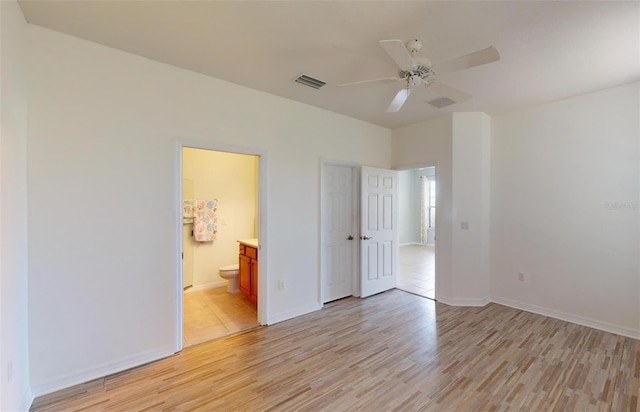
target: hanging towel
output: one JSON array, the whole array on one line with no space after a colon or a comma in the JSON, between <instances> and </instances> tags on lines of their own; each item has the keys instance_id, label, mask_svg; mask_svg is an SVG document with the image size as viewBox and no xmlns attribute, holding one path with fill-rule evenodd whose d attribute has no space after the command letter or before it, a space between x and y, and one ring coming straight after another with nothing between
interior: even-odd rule
<instances>
[{"instance_id":1,"label":"hanging towel","mask_svg":"<svg viewBox=\"0 0 640 412\"><path fill-rule=\"evenodd\" d=\"M217 235L217 199L211 200L194 200L194 237L197 242L209 242L214 241Z\"/></svg>"}]
</instances>

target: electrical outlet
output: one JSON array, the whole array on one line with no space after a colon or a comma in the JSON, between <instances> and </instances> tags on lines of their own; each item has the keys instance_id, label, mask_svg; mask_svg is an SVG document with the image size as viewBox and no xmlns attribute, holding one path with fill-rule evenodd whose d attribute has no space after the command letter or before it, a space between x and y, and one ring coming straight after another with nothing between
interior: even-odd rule
<instances>
[{"instance_id":1,"label":"electrical outlet","mask_svg":"<svg viewBox=\"0 0 640 412\"><path fill-rule=\"evenodd\" d=\"M525 282L525 274L523 272L519 272L518 275L518 280L522 282Z\"/></svg>"},{"instance_id":2,"label":"electrical outlet","mask_svg":"<svg viewBox=\"0 0 640 412\"><path fill-rule=\"evenodd\" d=\"M461 221L461 229L463 230L467 230L469 229L469 225L468 221Z\"/></svg>"},{"instance_id":3,"label":"electrical outlet","mask_svg":"<svg viewBox=\"0 0 640 412\"><path fill-rule=\"evenodd\" d=\"M285 280L282 280L282 279L278 281L278 285L279 289L284 290L286 288L286 284Z\"/></svg>"}]
</instances>

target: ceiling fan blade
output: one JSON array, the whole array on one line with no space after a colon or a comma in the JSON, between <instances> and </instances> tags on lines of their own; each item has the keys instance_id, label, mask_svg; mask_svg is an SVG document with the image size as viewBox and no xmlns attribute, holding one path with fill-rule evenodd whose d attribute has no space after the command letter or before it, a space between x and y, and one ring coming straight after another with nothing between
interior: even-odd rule
<instances>
[{"instance_id":1,"label":"ceiling fan blade","mask_svg":"<svg viewBox=\"0 0 640 412\"><path fill-rule=\"evenodd\" d=\"M443 62L433 65L434 71L438 74L448 73L466 69L500 60L500 54L495 47L492 46L485 49L481 50L462 56Z\"/></svg>"},{"instance_id":2,"label":"ceiling fan blade","mask_svg":"<svg viewBox=\"0 0 640 412\"><path fill-rule=\"evenodd\" d=\"M382 40L378 42L380 45L393 60L401 69L410 69L413 65L413 60L404 43L400 40Z\"/></svg>"},{"instance_id":3,"label":"ceiling fan blade","mask_svg":"<svg viewBox=\"0 0 640 412\"><path fill-rule=\"evenodd\" d=\"M429 87L430 90L441 96L449 98L457 103L461 103L466 101L472 97L471 95L451 86L438 82L433 82Z\"/></svg>"},{"instance_id":4,"label":"ceiling fan blade","mask_svg":"<svg viewBox=\"0 0 640 412\"><path fill-rule=\"evenodd\" d=\"M350 86L363 84L372 83L389 83L389 82L401 80L400 78L396 77L388 77L384 78L375 79L360 81L347 83L338 85L338 87Z\"/></svg>"},{"instance_id":5,"label":"ceiling fan blade","mask_svg":"<svg viewBox=\"0 0 640 412\"><path fill-rule=\"evenodd\" d=\"M406 101L412 90L411 88L404 88L400 89L387 109L385 113L394 113L399 111Z\"/></svg>"}]
</instances>

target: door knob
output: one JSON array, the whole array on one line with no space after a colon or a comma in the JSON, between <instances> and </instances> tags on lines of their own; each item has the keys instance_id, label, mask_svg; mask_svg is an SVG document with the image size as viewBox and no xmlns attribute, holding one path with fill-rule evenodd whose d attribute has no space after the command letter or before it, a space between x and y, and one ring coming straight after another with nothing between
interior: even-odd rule
<instances>
[{"instance_id":1,"label":"door knob","mask_svg":"<svg viewBox=\"0 0 640 412\"><path fill-rule=\"evenodd\" d=\"M359 238L363 240L368 240L372 239L372 237L362 236Z\"/></svg>"},{"instance_id":2,"label":"door knob","mask_svg":"<svg viewBox=\"0 0 640 412\"><path fill-rule=\"evenodd\" d=\"M352 235L349 235L347 238L347 240L353 240L354 239Z\"/></svg>"}]
</instances>

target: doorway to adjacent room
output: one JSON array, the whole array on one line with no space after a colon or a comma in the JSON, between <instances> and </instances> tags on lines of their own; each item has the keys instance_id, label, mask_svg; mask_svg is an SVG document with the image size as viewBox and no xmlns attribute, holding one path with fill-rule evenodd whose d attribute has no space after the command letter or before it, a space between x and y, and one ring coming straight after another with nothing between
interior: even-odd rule
<instances>
[{"instance_id":1,"label":"doorway to adjacent room","mask_svg":"<svg viewBox=\"0 0 640 412\"><path fill-rule=\"evenodd\" d=\"M261 157L256 155L182 146L181 151L182 212L181 221L182 230L180 239L182 264L181 276L183 292L180 297L180 310L182 330L181 347L187 347L258 326L258 278L260 223L260 183ZM250 248L254 251L252 270L257 274L248 280L255 283L253 287L242 284L240 262L244 248ZM246 296L245 290L253 290L253 295Z\"/></svg>"},{"instance_id":2,"label":"doorway to adjacent room","mask_svg":"<svg viewBox=\"0 0 640 412\"><path fill-rule=\"evenodd\" d=\"M397 288L412 293L435 300L435 266L437 195L437 189L436 166L399 171L399 215L400 245L398 279Z\"/></svg>"}]
</instances>

